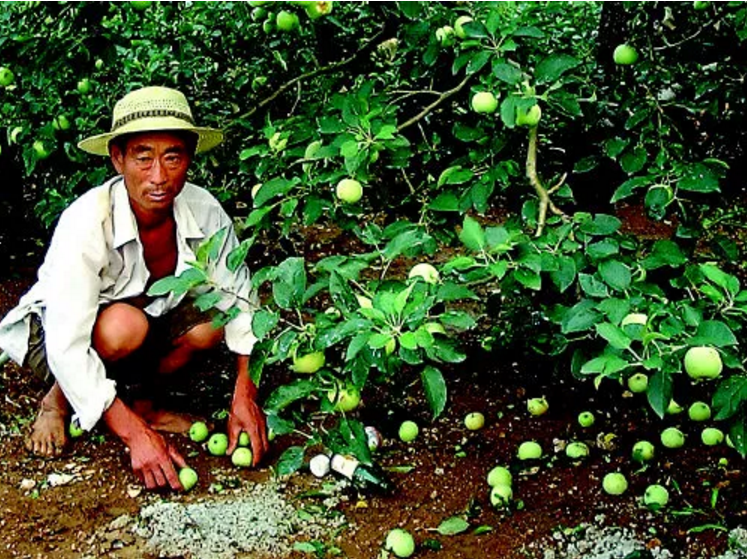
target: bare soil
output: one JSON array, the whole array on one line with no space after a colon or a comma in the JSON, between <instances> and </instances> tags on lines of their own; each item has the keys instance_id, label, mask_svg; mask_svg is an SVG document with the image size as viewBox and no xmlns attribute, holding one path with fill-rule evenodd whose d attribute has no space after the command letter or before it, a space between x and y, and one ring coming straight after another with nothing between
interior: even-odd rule
<instances>
[{"instance_id":1,"label":"bare soil","mask_svg":"<svg viewBox=\"0 0 747 559\"><path fill-rule=\"evenodd\" d=\"M415 557L457 559L542 557L557 530L573 530L584 523L629 527L651 548L664 546L678 558L712 558L726 551L728 529L747 525L745 461L726 446L704 447L699 438L700 427L681 414L661 421L650 413L643 397L632 395L610 382L597 392L590 383L567 382L550 374L540 361L517 363L515 355L486 353L475 345L467 362L448 371L449 404L443 417L432 423L419 384L371 388L364 393L363 405L355 412L364 423L378 426L385 439L378 460L384 467L412 467L406 472L390 472L397 489L392 495L360 494L351 489L335 508L347 517L347 527L323 542L329 552L336 546L343 558L366 559L379 557L387 531L397 526L411 530L419 546ZM124 446L103 429L72 442L62 457L48 461L28 455L23 444L44 388L27 370L9 363L0 373L0 480L0 558L152 557L141 539L111 523L124 515L134 516L153 497L137 485ZM173 437L199 475L201 482L189 495L159 494L163 500L196 501L217 491L211 480L232 479L234 484L265 481L272 476L272 465L284 448L296 441L286 437L277 438L271 455L258 471L233 470L226 460L208 455L184 436ZM197 378L173 406L209 417L229 404L230 366L227 355L221 353L202 363ZM9 310L33 281L33 262L25 261L0 274L0 316ZM495 510L490 504L486 473L495 465L509 465L515 473L512 510ZM671 502L663 512L651 513L639 500L650 483L661 483L670 490ZM627 475L631 486L623 496L607 496L601 489L602 476L617 469ZM669 452L657 443L665 425L679 425L688 437L684 449ZM538 440L546 455L537 464L518 463L515 449L524 440ZM644 468L630 459L632 445L643 438L657 446L656 460ZM565 458L562 446L570 440L585 440L592 448L591 457L576 465ZM306 470L289 479L288 491L298 496L322 487ZM404 418L416 420L422 427L420 436L409 445L399 441L395 432ZM469 521L469 530L449 537L435 531L442 521L456 515ZM526 398L546 395L551 409L539 418L526 412ZM474 411L485 413L486 427L475 432L464 429L463 416ZM582 429L575 418L584 409L594 412L598 420L592 428ZM273 387L273 373L267 372L262 391L267 394ZM708 394L689 394L688 399L707 399ZM296 551L290 557L308 557Z\"/></svg>"}]
</instances>

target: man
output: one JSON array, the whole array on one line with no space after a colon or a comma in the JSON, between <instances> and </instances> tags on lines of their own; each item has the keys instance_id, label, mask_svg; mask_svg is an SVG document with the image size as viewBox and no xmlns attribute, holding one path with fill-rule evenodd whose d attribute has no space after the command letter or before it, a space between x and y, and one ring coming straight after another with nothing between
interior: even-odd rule
<instances>
[{"instance_id":1,"label":"man","mask_svg":"<svg viewBox=\"0 0 747 559\"><path fill-rule=\"evenodd\" d=\"M33 452L47 457L60 453L65 442L68 420L87 431L101 419L128 447L134 473L149 488L181 488L176 468L185 466L185 459L158 431L185 431L190 425L186 419L153 406L153 392L158 380L179 378L179 371L197 352L216 346L223 338L237 357L237 374L228 423L229 453L233 452L241 431L250 435L255 465L268 448L265 417L257 401L257 390L248 373L249 355L256 340L251 331L251 294L249 273L244 264L233 273L226 268L225 257L238 244L230 219L210 193L186 181L193 154L211 149L222 141L221 131L195 126L188 102L181 92L164 87L148 87L131 92L115 105L111 132L82 140L78 147L92 154L109 156L119 176L84 194L62 213L36 283L0 324L0 345L13 358L55 381L43 400L26 446ZM183 272L195 258L196 247L223 228L227 228L212 279L228 292L217 306L222 311L238 304L244 311L222 328L213 328L210 312L199 312L188 296L148 297L148 289L158 278ZM145 393L125 399L127 386Z\"/></svg>"}]
</instances>

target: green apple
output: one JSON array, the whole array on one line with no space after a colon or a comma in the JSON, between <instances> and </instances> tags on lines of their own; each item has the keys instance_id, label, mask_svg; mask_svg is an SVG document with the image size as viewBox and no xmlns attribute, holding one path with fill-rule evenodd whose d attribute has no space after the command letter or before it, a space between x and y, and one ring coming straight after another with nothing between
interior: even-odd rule
<instances>
[{"instance_id":1,"label":"green apple","mask_svg":"<svg viewBox=\"0 0 747 559\"><path fill-rule=\"evenodd\" d=\"M628 487L628 483L626 478L621 472L612 472L605 475L603 479L603 488L605 492L611 495L620 495L626 491Z\"/></svg>"},{"instance_id":2,"label":"green apple","mask_svg":"<svg viewBox=\"0 0 747 559\"><path fill-rule=\"evenodd\" d=\"M515 124L518 126L524 126L530 128L536 127L540 121L541 115L541 109L539 105L535 104L532 107L525 111L517 107Z\"/></svg>"},{"instance_id":3,"label":"green apple","mask_svg":"<svg viewBox=\"0 0 747 559\"><path fill-rule=\"evenodd\" d=\"M32 147L38 159L46 159L51 153L47 148L45 144L42 140L37 140L33 142Z\"/></svg>"},{"instance_id":4,"label":"green apple","mask_svg":"<svg viewBox=\"0 0 747 559\"><path fill-rule=\"evenodd\" d=\"M492 114L498 109L498 101L493 93L486 91L482 91L477 93L472 97L471 106L475 112L485 114Z\"/></svg>"},{"instance_id":5,"label":"green apple","mask_svg":"<svg viewBox=\"0 0 747 559\"><path fill-rule=\"evenodd\" d=\"M242 431L239 436L238 442L238 446L243 447L247 447L249 446L251 441L249 435L245 432Z\"/></svg>"},{"instance_id":6,"label":"green apple","mask_svg":"<svg viewBox=\"0 0 747 559\"><path fill-rule=\"evenodd\" d=\"M148 9L153 2L149 0L131 0L130 5L135 9L139 11L144 11Z\"/></svg>"},{"instance_id":7,"label":"green apple","mask_svg":"<svg viewBox=\"0 0 747 559\"><path fill-rule=\"evenodd\" d=\"M351 384L346 384L338 389L331 389L327 394L329 401L334 404L334 410L340 412L350 412L357 408L361 400L361 394L359 389L355 386Z\"/></svg>"},{"instance_id":8,"label":"green apple","mask_svg":"<svg viewBox=\"0 0 747 559\"><path fill-rule=\"evenodd\" d=\"M464 422L467 429L472 430L478 430L483 427L485 422L485 418L483 414L479 412L471 412L465 417Z\"/></svg>"},{"instance_id":9,"label":"green apple","mask_svg":"<svg viewBox=\"0 0 747 559\"><path fill-rule=\"evenodd\" d=\"M262 23L262 29L265 34L269 34L273 32L275 29L275 25L274 21L270 20L267 20Z\"/></svg>"},{"instance_id":10,"label":"green apple","mask_svg":"<svg viewBox=\"0 0 747 559\"><path fill-rule=\"evenodd\" d=\"M646 440L642 440L635 443L633 447L632 453L632 457L635 461L643 463L652 460L654 456L655 452L655 448L653 444Z\"/></svg>"},{"instance_id":11,"label":"green apple","mask_svg":"<svg viewBox=\"0 0 747 559\"><path fill-rule=\"evenodd\" d=\"M435 284L439 282L440 277L439 273L435 267L428 263L419 263L412 267L408 274L408 278L410 279L418 277L431 284Z\"/></svg>"},{"instance_id":12,"label":"green apple","mask_svg":"<svg viewBox=\"0 0 747 559\"><path fill-rule=\"evenodd\" d=\"M710 2L705 0L694 0L693 5L694 10L695 10L699 11L707 9L710 4Z\"/></svg>"},{"instance_id":13,"label":"green apple","mask_svg":"<svg viewBox=\"0 0 747 559\"><path fill-rule=\"evenodd\" d=\"M231 460L234 465L238 467L251 467L253 460L253 454L250 448L243 447L239 447L234 450L231 456Z\"/></svg>"},{"instance_id":14,"label":"green apple","mask_svg":"<svg viewBox=\"0 0 747 559\"><path fill-rule=\"evenodd\" d=\"M714 348L706 346L697 346L689 349L686 353L684 359L684 364L685 370L690 377L695 380L708 380L717 378L722 373L723 365L719 352Z\"/></svg>"},{"instance_id":15,"label":"green apple","mask_svg":"<svg viewBox=\"0 0 747 559\"><path fill-rule=\"evenodd\" d=\"M90 93L92 86L91 81L87 78L83 78L77 82L77 89L79 93L84 95Z\"/></svg>"},{"instance_id":16,"label":"green apple","mask_svg":"<svg viewBox=\"0 0 747 559\"><path fill-rule=\"evenodd\" d=\"M507 506L511 501L513 497L513 492L510 485L498 484L491 487L490 496L490 501L493 506L497 508L502 508Z\"/></svg>"},{"instance_id":17,"label":"green apple","mask_svg":"<svg viewBox=\"0 0 747 559\"><path fill-rule=\"evenodd\" d=\"M411 442L417 437L419 433L419 429L418 425L414 422L410 420L405 420L400 426L398 434L400 439L404 442Z\"/></svg>"},{"instance_id":18,"label":"green apple","mask_svg":"<svg viewBox=\"0 0 747 559\"><path fill-rule=\"evenodd\" d=\"M306 5L305 10L308 17L313 20L323 16L325 16L332 12L333 6L333 2L329 0L324 1L316 1L310 2Z\"/></svg>"},{"instance_id":19,"label":"green apple","mask_svg":"<svg viewBox=\"0 0 747 559\"><path fill-rule=\"evenodd\" d=\"M267 9L260 7L255 7L251 12L250 16L253 21L257 22L265 20L267 15Z\"/></svg>"},{"instance_id":20,"label":"green apple","mask_svg":"<svg viewBox=\"0 0 747 559\"><path fill-rule=\"evenodd\" d=\"M721 444L724 440L724 433L720 429L712 427L706 427L701 433L701 439L704 444L708 446L713 446Z\"/></svg>"},{"instance_id":21,"label":"green apple","mask_svg":"<svg viewBox=\"0 0 747 559\"><path fill-rule=\"evenodd\" d=\"M629 377L627 381L627 385L630 391L634 393L641 393L646 392L648 387L649 379L645 373L640 372L634 374Z\"/></svg>"},{"instance_id":22,"label":"green apple","mask_svg":"<svg viewBox=\"0 0 747 559\"><path fill-rule=\"evenodd\" d=\"M221 456L225 455L228 445L228 438L226 434L222 433L214 433L208 440L207 446L210 453L215 456Z\"/></svg>"},{"instance_id":23,"label":"green apple","mask_svg":"<svg viewBox=\"0 0 747 559\"><path fill-rule=\"evenodd\" d=\"M674 399L672 399L669 404L665 411L666 414L671 415L675 415L680 413L685 409L677 403Z\"/></svg>"},{"instance_id":24,"label":"green apple","mask_svg":"<svg viewBox=\"0 0 747 559\"><path fill-rule=\"evenodd\" d=\"M699 422L706 421L711 418L711 409L707 403L698 401L692 403L688 409L688 415L691 420Z\"/></svg>"},{"instance_id":25,"label":"green apple","mask_svg":"<svg viewBox=\"0 0 747 559\"><path fill-rule=\"evenodd\" d=\"M466 16L461 16L457 18L454 24L454 31L457 37L461 39L466 38L466 32L463 27L463 25L469 22L473 22L473 18L465 15Z\"/></svg>"},{"instance_id":26,"label":"green apple","mask_svg":"<svg viewBox=\"0 0 747 559\"><path fill-rule=\"evenodd\" d=\"M549 405L544 396L540 398L532 398L527 401L527 409L530 414L534 416L538 416L542 415L548 411Z\"/></svg>"},{"instance_id":27,"label":"green apple","mask_svg":"<svg viewBox=\"0 0 747 559\"><path fill-rule=\"evenodd\" d=\"M613 59L616 64L621 65L633 65L638 59L638 53L634 47L626 44L620 44L615 49L613 53Z\"/></svg>"},{"instance_id":28,"label":"green apple","mask_svg":"<svg viewBox=\"0 0 747 559\"><path fill-rule=\"evenodd\" d=\"M669 494L666 488L658 484L653 484L648 486L644 494L643 500L645 505L652 510L656 511L666 506L669 500Z\"/></svg>"},{"instance_id":29,"label":"green apple","mask_svg":"<svg viewBox=\"0 0 747 559\"><path fill-rule=\"evenodd\" d=\"M357 180L346 178L339 181L336 187L336 195L338 199L346 203L357 203L362 197L363 191L361 183Z\"/></svg>"},{"instance_id":30,"label":"green apple","mask_svg":"<svg viewBox=\"0 0 747 559\"><path fill-rule=\"evenodd\" d=\"M198 480L198 476L195 470L189 467L184 467L180 469L178 474L179 480L181 484L185 491L191 490L196 484Z\"/></svg>"},{"instance_id":31,"label":"green apple","mask_svg":"<svg viewBox=\"0 0 747 559\"><path fill-rule=\"evenodd\" d=\"M663 430L661 434L661 439L662 445L667 448L674 449L679 448L683 446L685 441L685 436L680 430L675 427L669 427Z\"/></svg>"},{"instance_id":32,"label":"green apple","mask_svg":"<svg viewBox=\"0 0 747 559\"><path fill-rule=\"evenodd\" d=\"M278 29L278 30L287 32L296 29L299 25L299 19L294 13L282 10L277 13L275 23Z\"/></svg>"},{"instance_id":33,"label":"green apple","mask_svg":"<svg viewBox=\"0 0 747 559\"><path fill-rule=\"evenodd\" d=\"M580 460L589 456L590 451L589 447L585 443L576 441L568 444L565 450L566 456L572 460Z\"/></svg>"},{"instance_id":34,"label":"green apple","mask_svg":"<svg viewBox=\"0 0 747 559\"><path fill-rule=\"evenodd\" d=\"M542 448L537 442L533 441L526 441L521 443L518 449L517 453L519 460L530 460L539 459L542 455Z\"/></svg>"},{"instance_id":35,"label":"green apple","mask_svg":"<svg viewBox=\"0 0 747 559\"><path fill-rule=\"evenodd\" d=\"M450 25L446 25L436 30L435 34L436 38L439 42L442 47L448 47L453 45L455 41L455 31Z\"/></svg>"},{"instance_id":36,"label":"green apple","mask_svg":"<svg viewBox=\"0 0 747 559\"><path fill-rule=\"evenodd\" d=\"M68 428L68 433L71 438L77 438L83 435L84 431L79 425L77 421L70 421Z\"/></svg>"},{"instance_id":37,"label":"green apple","mask_svg":"<svg viewBox=\"0 0 747 559\"><path fill-rule=\"evenodd\" d=\"M63 114L56 116L53 120L53 125L54 129L60 131L64 131L69 129L71 125L69 120L67 116Z\"/></svg>"},{"instance_id":38,"label":"green apple","mask_svg":"<svg viewBox=\"0 0 747 559\"><path fill-rule=\"evenodd\" d=\"M0 86L5 87L11 85L14 81L15 77L13 71L6 67L0 67Z\"/></svg>"},{"instance_id":39,"label":"green apple","mask_svg":"<svg viewBox=\"0 0 747 559\"><path fill-rule=\"evenodd\" d=\"M95 69L100 70L101 70L105 67L105 63L103 59L99 58L94 62Z\"/></svg>"},{"instance_id":40,"label":"green apple","mask_svg":"<svg viewBox=\"0 0 747 559\"><path fill-rule=\"evenodd\" d=\"M191 440L198 443L202 442L208 438L209 434L209 430L205 422L199 421L195 421L191 426L189 430L189 436Z\"/></svg>"},{"instance_id":41,"label":"green apple","mask_svg":"<svg viewBox=\"0 0 747 559\"><path fill-rule=\"evenodd\" d=\"M295 373L311 374L315 373L325 365L325 355L323 351L316 351L300 356L294 355L293 360L293 364L291 368Z\"/></svg>"},{"instance_id":42,"label":"green apple","mask_svg":"<svg viewBox=\"0 0 747 559\"><path fill-rule=\"evenodd\" d=\"M488 472L487 481L489 486L493 487L499 485L512 486L512 475L510 471L506 467L502 466L496 466Z\"/></svg>"},{"instance_id":43,"label":"green apple","mask_svg":"<svg viewBox=\"0 0 747 559\"><path fill-rule=\"evenodd\" d=\"M385 549L392 552L397 558L408 558L412 556L415 550L415 544L414 539L410 533L402 529L398 528L390 531L387 536L385 542Z\"/></svg>"},{"instance_id":44,"label":"green apple","mask_svg":"<svg viewBox=\"0 0 747 559\"><path fill-rule=\"evenodd\" d=\"M593 413L589 411L582 411L578 416L578 422L581 427L587 428L593 426L595 422L595 417Z\"/></svg>"}]
</instances>

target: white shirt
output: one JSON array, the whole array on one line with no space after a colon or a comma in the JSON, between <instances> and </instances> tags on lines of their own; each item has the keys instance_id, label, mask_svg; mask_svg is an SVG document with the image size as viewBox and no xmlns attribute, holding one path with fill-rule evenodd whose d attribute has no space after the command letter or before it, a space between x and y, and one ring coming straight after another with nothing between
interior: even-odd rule
<instances>
[{"instance_id":1,"label":"white shirt","mask_svg":"<svg viewBox=\"0 0 747 559\"><path fill-rule=\"evenodd\" d=\"M122 177L118 176L82 195L63 212L56 227L36 283L0 323L0 346L19 364L23 363L28 349L30 313L37 313L41 318L45 334L45 347L50 368L73 410L73 416L85 431L92 428L116 397L116 383L106 377L103 363L91 344L91 335L100 305L143 295L149 279L137 226ZM204 189L188 183L174 201L178 256L175 276L189 268L188 262L196 260L195 252L200 243L222 228L228 228L215 266L211 271L211 280L239 297L226 294L217 306L223 312L235 304L244 311L225 326L225 339L230 351L249 356L256 340L251 328L252 312L256 307L256 294L252 293L249 272L244 263L233 273L226 266L226 255L239 244L231 220L214 197ZM170 295L155 299L143 310L152 316L159 316L174 308L185 296L174 297Z\"/></svg>"}]
</instances>

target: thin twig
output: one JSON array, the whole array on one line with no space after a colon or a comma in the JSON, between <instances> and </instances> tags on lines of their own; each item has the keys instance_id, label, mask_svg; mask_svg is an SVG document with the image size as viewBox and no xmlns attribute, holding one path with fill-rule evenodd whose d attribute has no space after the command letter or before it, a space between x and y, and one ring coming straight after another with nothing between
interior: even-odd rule
<instances>
[{"instance_id":1,"label":"thin twig","mask_svg":"<svg viewBox=\"0 0 747 559\"><path fill-rule=\"evenodd\" d=\"M442 93L437 100L426 107L419 113L413 117L398 126L397 131L399 132L408 127L416 123L426 116L447 99L459 92L468 82L473 75L467 75L458 85L451 89Z\"/></svg>"},{"instance_id":2,"label":"thin twig","mask_svg":"<svg viewBox=\"0 0 747 559\"><path fill-rule=\"evenodd\" d=\"M537 171L537 156L538 136L537 127L532 127L529 131L529 144L527 153L526 168L526 174L539 199L539 212L535 237L541 236L546 222L548 208L553 214L562 216L565 215L562 211L555 206L550 197L550 194L558 190L564 184L566 176L565 174L561 177L560 181L549 190L544 187L539 178Z\"/></svg>"}]
</instances>

